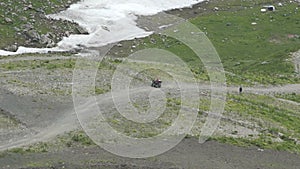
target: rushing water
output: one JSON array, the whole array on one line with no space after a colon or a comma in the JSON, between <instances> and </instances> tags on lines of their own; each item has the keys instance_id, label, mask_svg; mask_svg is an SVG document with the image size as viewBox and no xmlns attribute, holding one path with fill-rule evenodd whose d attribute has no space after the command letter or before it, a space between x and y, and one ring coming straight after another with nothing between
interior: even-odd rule
<instances>
[{"instance_id":1,"label":"rushing water","mask_svg":"<svg viewBox=\"0 0 300 169\"><path fill-rule=\"evenodd\" d=\"M0 50L0 55L10 55L24 53L35 53L37 52L42 53L50 51L55 51L68 50L76 48L79 46L95 47L102 46L106 44L135 38L148 36L152 32L148 32L136 26L137 15L153 15L159 12L176 8L187 7L202 1L203 0L84 0L76 4L71 5L70 8L65 11L55 14L49 15L49 17L56 19L63 19L73 21L77 23L88 31L90 35L73 35L66 37L60 42L58 43L57 47L51 49L47 48L42 49L19 47L18 52L9 52Z\"/></svg>"}]
</instances>

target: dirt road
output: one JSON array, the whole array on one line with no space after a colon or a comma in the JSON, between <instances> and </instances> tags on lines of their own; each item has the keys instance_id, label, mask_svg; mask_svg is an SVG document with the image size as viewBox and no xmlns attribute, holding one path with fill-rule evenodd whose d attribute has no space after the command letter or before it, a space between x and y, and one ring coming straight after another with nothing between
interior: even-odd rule
<instances>
[{"instance_id":1,"label":"dirt road","mask_svg":"<svg viewBox=\"0 0 300 169\"><path fill-rule=\"evenodd\" d=\"M204 169L214 165L217 168L240 168L241 165L244 168L284 168L284 164L291 168L297 168L299 159L298 155L283 152L269 151L260 152L255 148L243 148L226 145L210 141L201 145L194 139L185 139L180 145L163 155L158 157L156 161L148 160L137 160L120 158L112 155L99 148L95 149L91 148L85 149L65 150L55 153L47 153L41 156L38 154L27 155L26 159L16 154L12 155L13 159L9 156L0 159L0 167L6 168L9 164L13 169L14 159L22 159L21 162L16 163L16 168L28 164L27 158L32 160L43 161L51 159L56 162L61 158L70 163L65 165L69 168L78 167L83 167L82 164L78 164L79 159L88 160L94 159L89 155L83 158L81 154L73 155L77 151L81 153L94 154L94 158L107 159L117 159L116 165L109 162L99 162L94 164L95 168L105 164L110 168L117 168L121 165L125 165L128 168L148 168L145 166L153 166L149 168L195 168L202 165ZM0 151L17 147L29 145L39 142L51 140L60 134L80 128L80 126L74 108L71 96L27 95L19 95L8 90L5 86L1 86L0 95L0 108L9 114L10 118L18 120L22 124L15 129L6 131L0 130L1 138ZM243 93L252 93L260 95L270 95L279 94L300 93L300 84L289 84L291 85L262 87L243 87ZM140 86L131 88L129 93L137 96L149 94L149 91L153 89L146 82L144 86ZM96 99L101 105L105 105L107 109L113 106L111 93L100 95ZM197 84L201 94L209 95L211 88L210 84ZM164 83L161 90L165 92L174 89L178 90L178 86L174 83ZM227 93L234 94L239 94L239 86L227 86ZM194 90L196 86L186 83L183 87L190 91ZM128 96L126 92L119 92L116 96L122 99ZM49 58L43 58L25 57L24 60L32 60L39 59L46 60ZM95 115L88 111L85 117L91 117ZM81 105L84 107L92 106L93 102L88 105ZM31 75L30 71L21 73ZM64 83L72 84L72 81L65 81ZM14 71L7 74L19 74ZM17 62L23 59L18 57ZM137 166L132 166L133 162ZM273 157L275 152L276 158ZM290 160L287 162L283 161Z\"/></svg>"}]
</instances>

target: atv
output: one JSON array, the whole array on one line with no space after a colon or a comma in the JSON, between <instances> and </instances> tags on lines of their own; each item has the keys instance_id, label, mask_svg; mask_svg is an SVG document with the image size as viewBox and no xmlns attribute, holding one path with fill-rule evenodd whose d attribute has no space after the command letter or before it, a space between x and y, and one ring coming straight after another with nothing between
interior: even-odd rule
<instances>
[{"instance_id":1,"label":"atv","mask_svg":"<svg viewBox=\"0 0 300 169\"><path fill-rule=\"evenodd\" d=\"M161 88L161 85L162 81L158 79L156 80L152 80L152 82L151 87L160 88Z\"/></svg>"}]
</instances>

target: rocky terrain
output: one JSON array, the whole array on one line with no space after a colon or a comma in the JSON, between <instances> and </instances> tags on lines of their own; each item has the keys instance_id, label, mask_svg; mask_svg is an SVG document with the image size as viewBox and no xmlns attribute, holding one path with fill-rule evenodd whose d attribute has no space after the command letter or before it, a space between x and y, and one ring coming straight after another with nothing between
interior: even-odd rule
<instances>
[{"instance_id":1,"label":"rocky terrain","mask_svg":"<svg viewBox=\"0 0 300 169\"><path fill-rule=\"evenodd\" d=\"M33 1L27 0L15 1L9 0L5 2L0 2L1 7L0 10L0 38L1 36L0 48L9 51L16 51L19 46L32 47L43 47L50 48L56 46L56 43L62 40L63 37L67 37L71 34L88 34L85 30L78 26L78 24L72 22L61 20L55 20L46 16L49 14L56 13L60 11L64 10L74 3L79 0L74 0L52 1L49 0L45 1Z\"/></svg>"}]
</instances>

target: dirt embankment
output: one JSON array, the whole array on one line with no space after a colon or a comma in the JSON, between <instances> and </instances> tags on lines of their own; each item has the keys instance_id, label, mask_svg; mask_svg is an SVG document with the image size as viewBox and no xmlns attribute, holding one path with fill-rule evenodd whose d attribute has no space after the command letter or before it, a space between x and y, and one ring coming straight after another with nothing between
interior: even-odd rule
<instances>
[{"instance_id":1,"label":"dirt embankment","mask_svg":"<svg viewBox=\"0 0 300 169\"><path fill-rule=\"evenodd\" d=\"M100 169L104 168L111 169L158 169L162 168L169 169L212 169L239 169L243 168L256 169L281 169L285 168L292 169L297 169L300 165L300 156L285 152L267 150L263 151L254 147L246 148L233 146L219 143L214 141L210 141L203 144L199 144L197 139L185 139L174 148L167 152L159 156L146 159L134 159L124 158L113 155L98 147L78 148L72 148L57 152L33 154L11 154L3 158L0 158L0 168L48 169L73 168L85 168Z\"/></svg>"}]
</instances>

